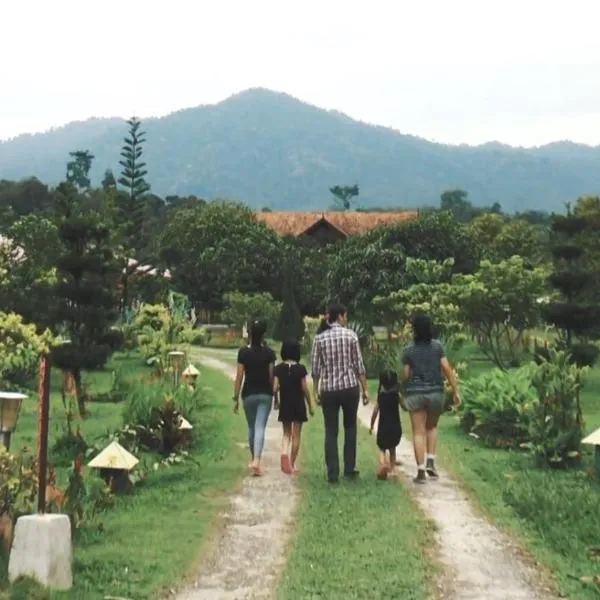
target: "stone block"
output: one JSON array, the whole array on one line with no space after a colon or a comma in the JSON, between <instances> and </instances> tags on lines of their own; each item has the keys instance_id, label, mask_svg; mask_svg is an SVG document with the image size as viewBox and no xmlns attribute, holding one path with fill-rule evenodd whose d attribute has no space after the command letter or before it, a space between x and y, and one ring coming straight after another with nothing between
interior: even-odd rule
<instances>
[{"instance_id":1,"label":"stone block","mask_svg":"<svg viewBox=\"0 0 600 600\"><path fill-rule=\"evenodd\" d=\"M36 580L41 584L51 589L60 590L69 590L72 586L72 553L71 524L68 516L59 514L21 516L16 523L12 547L9 559L9 581L12 582L21 576L27 576Z\"/></svg>"}]
</instances>

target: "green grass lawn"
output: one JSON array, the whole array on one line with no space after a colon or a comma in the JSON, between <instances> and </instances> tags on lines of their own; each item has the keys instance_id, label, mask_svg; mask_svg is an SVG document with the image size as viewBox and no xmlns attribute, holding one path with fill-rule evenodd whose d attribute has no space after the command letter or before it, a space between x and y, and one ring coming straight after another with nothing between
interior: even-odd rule
<instances>
[{"instance_id":1,"label":"green grass lawn","mask_svg":"<svg viewBox=\"0 0 600 600\"><path fill-rule=\"evenodd\" d=\"M323 458L323 429L321 412L317 411L313 420L306 426L300 459L302 470L298 480L303 494L297 516L297 532L291 544L289 557L280 585L278 598L294 600L312 599L335 600L339 598L362 600L366 598L416 600L429 598L434 586L436 566L430 551L434 547L433 526L424 519L406 489L400 483L376 481L375 474L377 452L374 440L362 427L359 436L359 465L361 480L357 482L342 482L334 487L325 481Z\"/></svg>"},{"instance_id":2,"label":"green grass lawn","mask_svg":"<svg viewBox=\"0 0 600 600\"><path fill-rule=\"evenodd\" d=\"M117 498L116 506L100 515L97 522L78 533L74 546L74 588L68 593L53 593L50 597L59 599L98 600L110 595L138 599L155 598L161 591L182 583L197 562L210 539L217 514L228 502L227 493L234 489L243 476L244 452L236 443L244 439L244 423L232 414L229 399L230 381L220 373L202 367L199 381L206 390L206 402L197 415L199 439L192 454L197 464L189 463L151 471L146 480L129 495ZM90 403L90 415L81 425L85 437L90 440L121 424L122 404ZM35 411L33 397L24 408L13 444L15 450L23 444L35 445ZM63 413L59 396L54 392L52 399L52 435L60 430ZM110 384L110 370L92 375L93 391L105 391ZM129 372L135 371L141 363L139 356L128 358L116 356L109 367L119 364ZM58 391L60 380L57 374L53 381L53 389Z\"/></svg>"},{"instance_id":3,"label":"green grass lawn","mask_svg":"<svg viewBox=\"0 0 600 600\"><path fill-rule=\"evenodd\" d=\"M441 440L438 454L443 465L451 471L471 494L482 509L500 526L514 535L531 554L553 574L559 591L574 600L598 599L600 591L596 586L583 583L579 578L600 573L600 564L591 549L600 546L600 485L592 478L593 454L587 447L583 469L563 471L534 468L532 456L520 451L492 450L482 446L459 429L457 416L443 416L440 424ZM591 431L600 425L600 368L595 368L590 374L582 398L587 430ZM469 374L477 374L492 367L471 351Z\"/></svg>"}]
</instances>

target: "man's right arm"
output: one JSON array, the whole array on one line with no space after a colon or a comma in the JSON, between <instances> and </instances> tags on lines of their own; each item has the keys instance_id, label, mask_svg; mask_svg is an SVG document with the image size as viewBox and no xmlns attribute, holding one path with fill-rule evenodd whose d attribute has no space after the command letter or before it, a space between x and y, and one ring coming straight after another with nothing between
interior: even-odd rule
<instances>
[{"instance_id":1,"label":"man's right arm","mask_svg":"<svg viewBox=\"0 0 600 600\"><path fill-rule=\"evenodd\" d=\"M364 401L368 402L368 385L366 375L366 371L359 341L357 336L353 336L351 347L351 355L352 365L359 380L362 389Z\"/></svg>"},{"instance_id":2,"label":"man's right arm","mask_svg":"<svg viewBox=\"0 0 600 600\"><path fill-rule=\"evenodd\" d=\"M321 375L321 352L320 345L317 339L314 339L311 357L311 375L313 383L313 389L315 400L319 403L319 382Z\"/></svg>"}]
</instances>

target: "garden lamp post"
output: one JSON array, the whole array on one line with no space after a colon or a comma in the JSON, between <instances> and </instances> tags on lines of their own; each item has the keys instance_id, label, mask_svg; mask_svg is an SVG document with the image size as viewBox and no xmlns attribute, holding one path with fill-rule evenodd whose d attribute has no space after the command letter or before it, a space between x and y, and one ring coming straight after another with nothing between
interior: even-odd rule
<instances>
[{"instance_id":1,"label":"garden lamp post","mask_svg":"<svg viewBox=\"0 0 600 600\"><path fill-rule=\"evenodd\" d=\"M14 431L16 427L21 407L22 401L28 397L24 394L15 392L0 392L0 441L5 448L9 451L11 435Z\"/></svg>"},{"instance_id":2,"label":"garden lamp post","mask_svg":"<svg viewBox=\"0 0 600 600\"><path fill-rule=\"evenodd\" d=\"M173 369L174 383L177 386L183 369L183 365L185 357L185 353L181 351L172 351L167 354Z\"/></svg>"}]
</instances>

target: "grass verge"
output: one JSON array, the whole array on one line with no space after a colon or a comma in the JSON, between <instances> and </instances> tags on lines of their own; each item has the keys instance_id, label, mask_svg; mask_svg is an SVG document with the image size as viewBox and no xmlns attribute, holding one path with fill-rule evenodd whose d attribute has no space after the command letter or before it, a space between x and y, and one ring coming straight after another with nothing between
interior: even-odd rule
<instances>
[{"instance_id":1,"label":"grass verge","mask_svg":"<svg viewBox=\"0 0 600 600\"><path fill-rule=\"evenodd\" d=\"M243 422L232 414L228 392L231 384L227 377L218 372L203 368L200 379L207 392L206 402L198 414L199 441L192 453L195 462L162 468L149 474L146 480L129 495L117 498L116 506L100 515L97 523L82 530L74 541L74 588L67 593L52 593L50 597L59 600L99 600L109 596L140 599L155 598L166 589L181 584L205 549L218 513L227 502L227 493L234 489L244 472L244 451L235 443L244 438ZM121 424L121 404L92 404L91 416L81 424L84 435L102 434L108 427ZM22 426L18 444L29 443L32 433ZM60 420L60 399L52 395L57 425ZM7 598L26 598L18 590L13 586ZM25 423L36 414L25 414ZM105 372L94 377L106 377Z\"/></svg>"},{"instance_id":2,"label":"grass verge","mask_svg":"<svg viewBox=\"0 0 600 600\"><path fill-rule=\"evenodd\" d=\"M600 595L600 588L590 579L600 571L597 555L600 537L600 485L592 477L593 454L586 448L584 468L565 471L535 468L531 456L521 451L493 450L484 447L460 431L457 417L443 416L440 423L440 462L451 471L481 507L497 524L515 537L528 552L552 574L559 592L573 600L597 600ZM587 430L591 431L600 425L600 368L591 372L582 398ZM483 371L483 365L477 364L477 374Z\"/></svg>"},{"instance_id":3,"label":"grass verge","mask_svg":"<svg viewBox=\"0 0 600 600\"><path fill-rule=\"evenodd\" d=\"M430 551L434 544L432 524L424 518L405 488L399 483L376 481L375 473L377 451L373 439L362 427L359 433L359 461L362 477L358 482L342 482L334 487L325 481L323 461L323 428L321 414L317 412L315 418L306 426L301 453L302 474L298 477L303 495L297 515L297 532L291 546L286 568L280 583L278 599L343 599L347 600L367 598L421 600L431 597L437 568Z\"/></svg>"}]
</instances>

